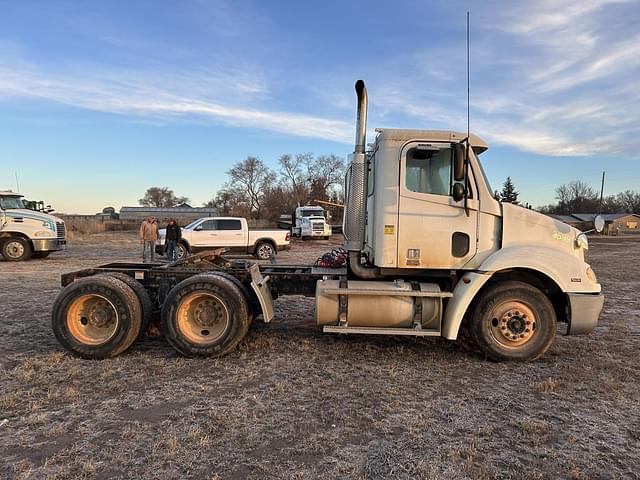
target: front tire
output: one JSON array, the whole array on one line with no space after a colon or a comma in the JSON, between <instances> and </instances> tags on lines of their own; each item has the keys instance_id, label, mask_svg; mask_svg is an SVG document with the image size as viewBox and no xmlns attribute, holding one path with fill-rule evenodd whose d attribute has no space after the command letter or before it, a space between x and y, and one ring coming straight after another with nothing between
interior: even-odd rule
<instances>
[{"instance_id":1,"label":"front tire","mask_svg":"<svg viewBox=\"0 0 640 480\"><path fill-rule=\"evenodd\" d=\"M547 351L554 339L557 327L557 320L553 306L547 297L538 289L526 283L514 281L496 283L485 291L473 310L470 327L470 333L476 344L488 357L498 361L531 361L539 358Z\"/></svg>"},{"instance_id":2,"label":"front tire","mask_svg":"<svg viewBox=\"0 0 640 480\"><path fill-rule=\"evenodd\" d=\"M123 352L132 344L139 334L142 318L141 305L134 291L121 280L107 276L96 276L76 280L61 291L54 303L52 314L52 329L57 339L64 347L75 355L86 359L102 359L115 356Z\"/></svg>"},{"instance_id":3,"label":"front tire","mask_svg":"<svg viewBox=\"0 0 640 480\"><path fill-rule=\"evenodd\" d=\"M32 258L37 259L47 258L50 254L52 252L48 251L38 251L32 253Z\"/></svg>"},{"instance_id":4,"label":"front tire","mask_svg":"<svg viewBox=\"0 0 640 480\"><path fill-rule=\"evenodd\" d=\"M181 354L188 357L202 357L221 356L233 350L246 334L250 321L249 310L244 296L235 283L221 276L209 273L196 275L181 282L170 291L165 301L162 312L162 330L169 343Z\"/></svg>"},{"instance_id":5,"label":"front tire","mask_svg":"<svg viewBox=\"0 0 640 480\"><path fill-rule=\"evenodd\" d=\"M181 242L176 245L175 249L176 259L179 260L186 258L189 254L189 251L187 247L184 243Z\"/></svg>"},{"instance_id":6,"label":"front tire","mask_svg":"<svg viewBox=\"0 0 640 480\"><path fill-rule=\"evenodd\" d=\"M11 237L2 244L2 254L5 260L10 261L21 261L28 260L32 255L32 248L30 242L20 237Z\"/></svg>"}]
</instances>

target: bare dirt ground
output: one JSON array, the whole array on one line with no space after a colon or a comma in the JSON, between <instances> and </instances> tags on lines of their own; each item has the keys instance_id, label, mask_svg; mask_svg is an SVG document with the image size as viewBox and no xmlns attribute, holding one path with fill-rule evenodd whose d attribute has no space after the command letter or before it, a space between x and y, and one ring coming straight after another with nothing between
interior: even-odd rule
<instances>
[{"instance_id":1,"label":"bare dirt ground","mask_svg":"<svg viewBox=\"0 0 640 480\"><path fill-rule=\"evenodd\" d=\"M637 366L640 341L640 261L640 238L592 239L590 259L607 295L603 316L595 332L588 337L559 337L543 359L529 364L496 363L485 360L465 337L455 342L433 338L422 339L323 335L314 324L314 300L296 296L276 301L276 317L271 325L255 324L237 351L221 359L181 359L161 337L144 339L116 359L90 362L72 357L58 345L50 329L50 309L59 289L59 273L119 260L136 260L140 249L132 234L98 234L71 242L68 251L41 260L17 263L0 262L0 478L287 478L440 478L444 479L521 478L640 478L640 374ZM292 251L278 256L280 263L311 262L321 253L330 249L331 242L296 242Z\"/></svg>"}]
</instances>

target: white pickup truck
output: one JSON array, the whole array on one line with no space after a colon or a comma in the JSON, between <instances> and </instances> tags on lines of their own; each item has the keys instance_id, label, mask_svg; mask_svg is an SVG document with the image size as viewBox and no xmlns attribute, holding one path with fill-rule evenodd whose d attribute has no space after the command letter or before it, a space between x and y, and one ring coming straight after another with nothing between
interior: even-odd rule
<instances>
[{"instance_id":1,"label":"white pickup truck","mask_svg":"<svg viewBox=\"0 0 640 480\"><path fill-rule=\"evenodd\" d=\"M181 229L182 233L182 238L176 246L176 254L179 259L185 257L189 254L224 247L233 253L252 254L261 260L269 259L279 251L290 249L290 232L278 229L262 230L249 230L246 218L234 217L206 217L194 221ZM157 253L164 254L166 229L161 229L156 248Z\"/></svg>"}]
</instances>

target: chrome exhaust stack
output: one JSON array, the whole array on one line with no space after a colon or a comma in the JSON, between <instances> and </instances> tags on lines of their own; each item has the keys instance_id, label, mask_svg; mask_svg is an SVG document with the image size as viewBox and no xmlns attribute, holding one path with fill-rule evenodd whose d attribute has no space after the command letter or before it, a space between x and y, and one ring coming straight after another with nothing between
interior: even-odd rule
<instances>
[{"instance_id":1,"label":"chrome exhaust stack","mask_svg":"<svg viewBox=\"0 0 640 480\"><path fill-rule=\"evenodd\" d=\"M362 252L365 242L367 183L366 132L368 99L366 87L363 80L359 80L354 84L357 96L357 111L355 145L346 179L346 209L343 228L346 240L345 248L349 251L349 264L352 271L356 276L365 279L379 278L379 268L367 268L361 264Z\"/></svg>"}]
</instances>

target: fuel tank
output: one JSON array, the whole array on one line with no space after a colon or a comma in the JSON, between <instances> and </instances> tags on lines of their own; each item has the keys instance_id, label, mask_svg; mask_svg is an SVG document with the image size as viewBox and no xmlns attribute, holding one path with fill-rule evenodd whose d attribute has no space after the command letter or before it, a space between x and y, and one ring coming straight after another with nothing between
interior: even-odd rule
<instances>
[{"instance_id":1,"label":"fuel tank","mask_svg":"<svg viewBox=\"0 0 640 480\"><path fill-rule=\"evenodd\" d=\"M410 283L402 281L349 281L345 290L338 291L341 283L337 280L319 280L316 289L316 316L318 325L337 325L340 321L340 307L339 294L345 292L344 299L346 306L344 318L350 327L384 327L411 328L418 321L424 329L439 329L442 309L442 300L440 296L440 289L437 284L419 283L419 290L415 290ZM418 296L423 294L434 296Z\"/></svg>"}]
</instances>

